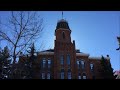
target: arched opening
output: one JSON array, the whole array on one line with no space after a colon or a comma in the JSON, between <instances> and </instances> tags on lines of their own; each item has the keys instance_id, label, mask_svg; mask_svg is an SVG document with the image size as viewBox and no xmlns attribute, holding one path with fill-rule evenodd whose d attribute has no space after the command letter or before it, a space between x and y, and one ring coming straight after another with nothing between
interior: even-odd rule
<instances>
[{"instance_id":1,"label":"arched opening","mask_svg":"<svg viewBox=\"0 0 120 90\"><path fill-rule=\"evenodd\" d=\"M65 39L65 33L63 31L62 34L63 39Z\"/></svg>"}]
</instances>

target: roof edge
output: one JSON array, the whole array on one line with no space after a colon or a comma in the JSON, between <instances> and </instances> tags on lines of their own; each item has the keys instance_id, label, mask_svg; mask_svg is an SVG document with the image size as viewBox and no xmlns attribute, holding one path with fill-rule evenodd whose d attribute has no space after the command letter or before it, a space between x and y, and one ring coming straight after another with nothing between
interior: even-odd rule
<instances>
[{"instance_id":1,"label":"roof edge","mask_svg":"<svg viewBox=\"0 0 120 90\"><path fill-rule=\"evenodd\" d=\"M94 59L101 60L102 57L88 57L88 59ZM105 59L110 60L110 57L104 57Z\"/></svg>"}]
</instances>

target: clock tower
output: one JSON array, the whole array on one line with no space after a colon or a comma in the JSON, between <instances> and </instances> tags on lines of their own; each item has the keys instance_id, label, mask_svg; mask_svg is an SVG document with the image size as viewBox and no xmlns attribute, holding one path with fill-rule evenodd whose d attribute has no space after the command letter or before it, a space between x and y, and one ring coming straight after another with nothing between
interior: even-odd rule
<instances>
[{"instance_id":1,"label":"clock tower","mask_svg":"<svg viewBox=\"0 0 120 90\"><path fill-rule=\"evenodd\" d=\"M55 43L54 51L55 49L54 56L54 75L56 79L61 78L65 79L72 78L70 79L74 78L75 68L75 64L72 63L75 63L76 56L75 47L75 41L71 42L71 31L70 29L67 21L63 19L62 19L58 21L57 24L55 32L55 36L56 38L54 43Z\"/></svg>"}]
</instances>

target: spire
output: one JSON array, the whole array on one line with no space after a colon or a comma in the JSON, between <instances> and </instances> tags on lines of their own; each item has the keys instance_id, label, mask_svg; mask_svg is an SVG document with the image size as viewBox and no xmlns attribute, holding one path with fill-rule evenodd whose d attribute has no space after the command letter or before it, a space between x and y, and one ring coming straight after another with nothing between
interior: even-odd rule
<instances>
[{"instance_id":1,"label":"spire","mask_svg":"<svg viewBox=\"0 0 120 90\"><path fill-rule=\"evenodd\" d=\"M62 12L62 20L63 18L63 10Z\"/></svg>"}]
</instances>

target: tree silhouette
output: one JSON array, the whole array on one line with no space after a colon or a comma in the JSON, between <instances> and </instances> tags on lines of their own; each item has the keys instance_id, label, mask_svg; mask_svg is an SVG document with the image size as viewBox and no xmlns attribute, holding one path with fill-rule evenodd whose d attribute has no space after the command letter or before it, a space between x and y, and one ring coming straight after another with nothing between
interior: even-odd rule
<instances>
[{"instance_id":1,"label":"tree silhouette","mask_svg":"<svg viewBox=\"0 0 120 90\"><path fill-rule=\"evenodd\" d=\"M1 51L0 52L0 79L10 79L11 69L11 61L9 51L7 46L3 48L5 49Z\"/></svg>"},{"instance_id":2,"label":"tree silhouette","mask_svg":"<svg viewBox=\"0 0 120 90\"><path fill-rule=\"evenodd\" d=\"M111 66L110 62L108 61L102 56L101 61L101 71L100 69L101 74L104 79L114 79L113 68Z\"/></svg>"}]
</instances>

